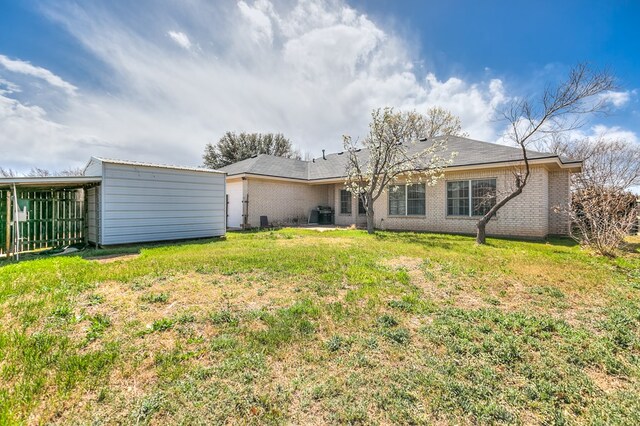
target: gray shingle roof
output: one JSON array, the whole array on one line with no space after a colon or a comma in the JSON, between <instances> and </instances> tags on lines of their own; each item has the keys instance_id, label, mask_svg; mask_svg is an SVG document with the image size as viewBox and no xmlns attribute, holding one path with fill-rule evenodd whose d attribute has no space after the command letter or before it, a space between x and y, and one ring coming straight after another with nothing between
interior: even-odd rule
<instances>
[{"instance_id":1,"label":"gray shingle roof","mask_svg":"<svg viewBox=\"0 0 640 426\"><path fill-rule=\"evenodd\" d=\"M326 159L320 158L309 161L290 159L263 154L220 168L230 176L243 173L306 180L313 180L344 177L348 159L347 153L335 153L326 155ZM443 156L448 157L450 152L458 152L451 166L465 166L517 161L521 159L521 153L519 148L474 140L466 138L449 136L447 140L447 149ZM554 154L532 151L528 151L529 159L559 158L562 163L576 162L565 158L561 158ZM434 140L428 140L414 144L408 149L409 153L425 149ZM361 150L358 154L362 162L366 162L368 150Z\"/></svg>"}]
</instances>

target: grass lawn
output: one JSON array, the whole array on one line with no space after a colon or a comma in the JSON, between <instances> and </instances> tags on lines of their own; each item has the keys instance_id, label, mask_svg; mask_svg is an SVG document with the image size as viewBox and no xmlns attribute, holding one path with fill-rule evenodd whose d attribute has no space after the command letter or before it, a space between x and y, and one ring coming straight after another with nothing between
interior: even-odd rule
<instances>
[{"instance_id":1,"label":"grass lawn","mask_svg":"<svg viewBox=\"0 0 640 426\"><path fill-rule=\"evenodd\" d=\"M543 243L490 239L488 246L476 247L471 237L387 232L371 236L361 231L317 231L285 229L277 232L231 233L227 239L123 250L124 256L92 260L96 253L26 261L0 266L0 424L62 424L369 423L466 424L470 423L561 424L640 424L640 254L637 250L615 260L592 256L565 239Z\"/></svg>"}]
</instances>

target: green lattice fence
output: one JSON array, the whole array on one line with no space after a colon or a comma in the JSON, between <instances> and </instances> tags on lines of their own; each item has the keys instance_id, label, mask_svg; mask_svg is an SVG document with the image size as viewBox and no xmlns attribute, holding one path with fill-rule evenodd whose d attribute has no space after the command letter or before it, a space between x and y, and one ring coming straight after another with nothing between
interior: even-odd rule
<instances>
[{"instance_id":1,"label":"green lattice fence","mask_svg":"<svg viewBox=\"0 0 640 426\"><path fill-rule=\"evenodd\" d=\"M24 252L79 243L84 242L85 230L85 218L84 191L80 189L32 190L17 189L19 210L27 212L27 220L19 221L20 239L18 250ZM6 191L0 191L0 253L6 254L7 249L6 234L7 198ZM10 209L11 207L10 221L13 221L13 197L12 195ZM14 235L14 230L10 228L9 241L13 241Z\"/></svg>"}]
</instances>

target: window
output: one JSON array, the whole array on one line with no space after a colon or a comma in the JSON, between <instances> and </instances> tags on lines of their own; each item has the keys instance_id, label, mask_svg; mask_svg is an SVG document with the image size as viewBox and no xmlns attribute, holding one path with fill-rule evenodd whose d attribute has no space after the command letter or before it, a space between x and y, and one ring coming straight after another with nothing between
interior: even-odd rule
<instances>
[{"instance_id":1,"label":"window","mask_svg":"<svg viewBox=\"0 0 640 426\"><path fill-rule=\"evenodd\" d=\"M488 212L495 204L496 200L496 179L479 179L481 180L447 181L447 215L452 216L482 216Z\"/></svg>"},{"instance_id":2,"label":"window","mask_svg":"<svg viewBox=\"0 0 640 426\"><path fill-rule=\"evenodd\" d=\"M341 190L340 193L340 213L343 214L351 214L352 210L352 197L351 192L350 192L346 190Z\"/></svg>"},{"instance_id":3,"label":"window","mask_svg":"<svg viewBox=\"0 0 640 426\"><path fill-rule=\"evenodd\" d=\"M472 209L473 207L472 215L477 216L484 216L496 203L496 179L484 179L482 180L476 180L472 181Z\"/></svg>"},{"instance_id":4,"label":"window","mask_svg":"<svg viewBox=\"0 0 640 426\"><path fill-rule=\"evenodd\" d=\"M447 215L464 216L469 216L469 181L458 181L456 182L447 182Z\"/></svg>"},{"instance_id":5,"label":"window","mask_svg":"<svg viewBox=\"0 0 640 426\"><path fill-rule=\"evenodd\" d=\"M425 184L411 184L409 185L398 185L395 191L393 190L389 190L389 215L425 215L426 209L426 197Z\"/></svg>"},{"instance_id":6,"label":"window","mask_svg":"<svg viewBox=\"0 0 640 426\"><path fill-rule=\"evenodd\" d=\"M358 198L358 213L359 215L363 215L366 214L366 210L364 206L364 204L361 197L359 195Z\"/></svg>"},{"instance_id":7,"label":"window","mask_svg":"<svg viewBox=\"0 0 640 426\"><path fill-rule=\"evenodd\" d=\"M413 184L407 186L407 215L425 215L425 184Z\"/></svg>"},{"instance_id":8,"label":"window","mask_svg":"<svg viewBox=\"0 0 640 426\"><path fill-rule=\"evenodd\" d=\"M406 215L406 207L405 203L406 195L406 189L405 185L401 185L394 189L396 190L391 189L389 192L389 215Z\"/></svg>"}]
</instances>

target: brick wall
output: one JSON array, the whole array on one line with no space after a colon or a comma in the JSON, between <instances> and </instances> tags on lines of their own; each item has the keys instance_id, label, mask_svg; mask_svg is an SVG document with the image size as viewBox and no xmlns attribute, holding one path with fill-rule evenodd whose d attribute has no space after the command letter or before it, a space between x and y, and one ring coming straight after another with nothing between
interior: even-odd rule
<instances>
[{"instance_id":1,"label":"brick wall","mask_svg":"<svg viewBox=\"0 0 640 426\"><path fill-rule=\"evenodd\" d=\"M435 186L426 186L426 214L422 216L388 216L388 193L383 193L374 204L375 218L375 226L380 229L428 231L450 233L475 234L477 218L465 217L450 217L446 215L446 181L485 178L496 178L497 190L499 194L509 193L514 181L511 169L502 168L470 171L457 171L447 172L444 179L438 181ZM542 167L533 167L530 179L522 194L511 201L498 212L497 217L492 219L487 226L488 235L513 236L536 238L541 238L549 234L549 183L547 170ZM344 186L336 183L335 192L336 224L343 225L367 223L363 216L356 219L357 206L354 202L352 217L339 215L339 191Z\"/></svg>"},{"instance_id":2,"label":"brick wall","mask_svg":"<svg viewBox=\"0 0 640 426\"><path fill-rule=\"evenodd\" d=\"M511 201L498 212L497 217L492 219L486 227L489 235L541 238L549 234L566 234L568 230L568 220L566 215L554 211L554 207L569 204L569 173L565 171L549 172L545 167L533 167L530 179L522 194ZM363 227L366 223L366 217L358 214L357 199L352 197L352 213L348 215L340 214L340 190L344 188L343 184L316 185L252 178L245 181L246 192L249 196L248 213L248 226L259 226L259 216L266 215L272 224L292 224L296 218L300 224L306 224L310 210L320 205L332 205L335 210L335 224L345 226L356 224ZM511 191L514 180L511 168L496 168L471 171L453 171L445 173L445 177L434 186L426 188L426 214L422 216L388 216L388 194L384 192L374 204L376 227L381 229L398 230L408 230L474 234L477 218L465 217L450 217L446 215L446 180L496 178L497 190L500 195Z\"/></svg>"},{"instance_id":3,"label":"brick wall","mask_svg":"<svg viewBox=\"0 0 640 426\"><path fill-rule=\"evenodd\" d=\"M260 216L266 215L270 223L277 224L293 224L297 218L298 224L306 224L311 209L321 205L329 205L329 193L334 185L311 185L304 183L296 183L273 180L253 179L246 179L249 199L248 208L248 221L249 227L256 227L260 225Z\"/></svg>"},{"instance_id":4,"label":"brick wall","mask_svg":"<svg viewBox=\"0 0 640 426\"><path fill-rule=\"evenodd\" d=\"M553 171L549 172L549 234L560 235L567 235L569 232L570 220L566 211L558 210L568 208L570 203L570 172L559 170L561 171Z\"/></svg>"}]
</instances>

